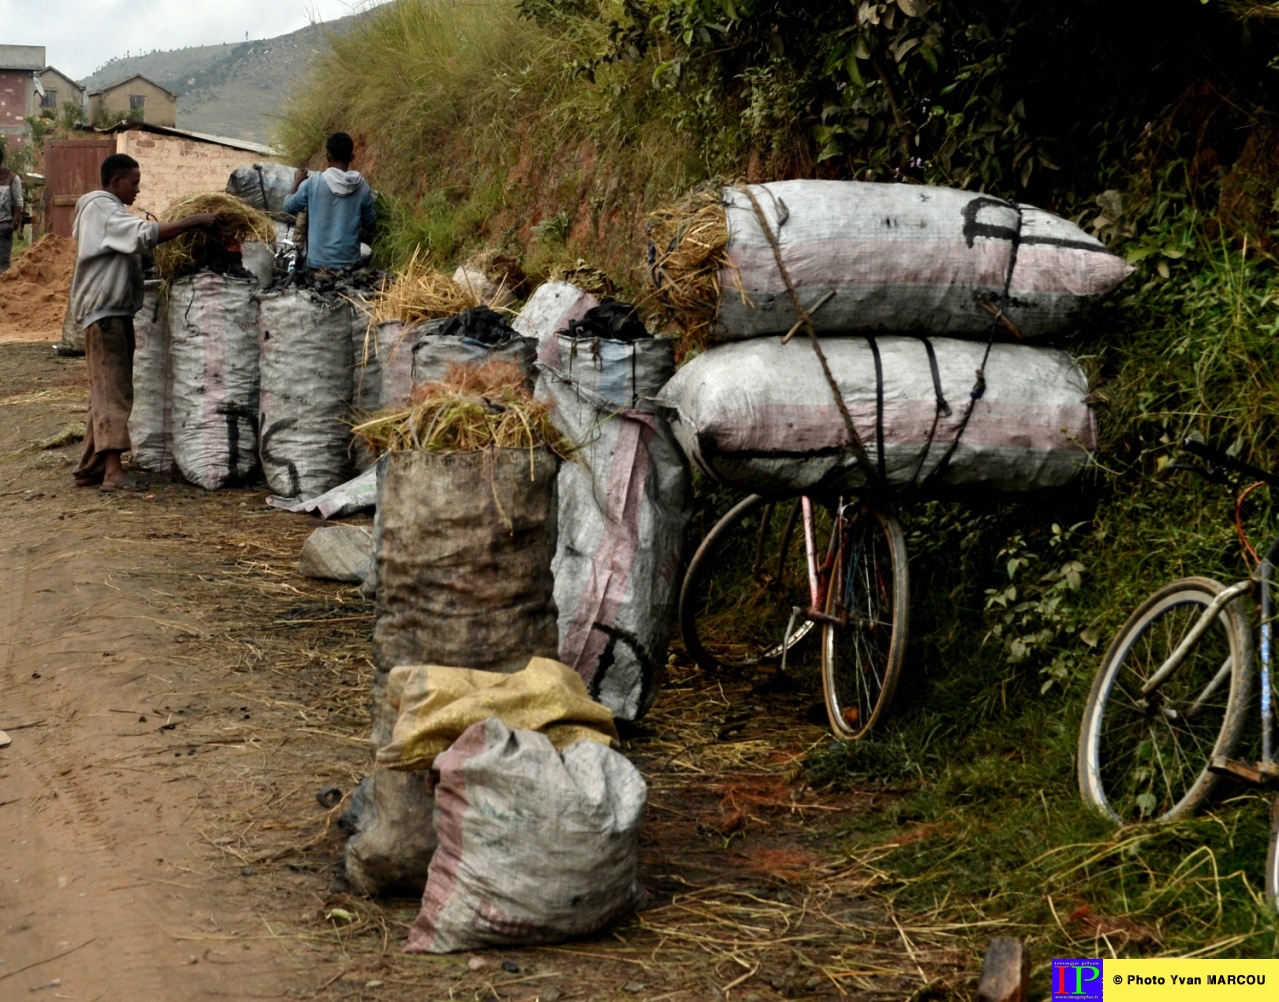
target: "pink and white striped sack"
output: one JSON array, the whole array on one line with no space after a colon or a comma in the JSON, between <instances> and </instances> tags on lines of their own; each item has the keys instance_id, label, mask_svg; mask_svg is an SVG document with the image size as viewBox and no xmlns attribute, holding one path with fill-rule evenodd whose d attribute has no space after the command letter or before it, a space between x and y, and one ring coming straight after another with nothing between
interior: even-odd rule
<instances>
[{"instance_id":1,"label":"pink and white striped sack","mask_svg":"<svg viewBox=\"0 0 1279 1002\"><path fill-rule=\"evenodd\" d=\"M176 466L187 480L210 491L244 481L258 469L259 347L257 281L203 271L174 282L170 290L168 316L173 384L173 455Z\"/></svg>"},{"instance_id":2,"label":"pink and white striped sack","mask_svg":"<svg viewBox=\"0 0 1279 1002\"><path fill-rule=\"evenodd\" d=\"M128 421L133 464L148 472L169 473L173 465L173 376L171 367L167 312L161 308L159 279L145 282L143 306L134 317L135 349L133 364L134 403Z\"/></svg>"},{"instance_id":3,"label":"pink and white striped sack","mask_svg":"<svg viewBox=\"0 0 1279 1002\"><path fill-rule=\"evenodd\" d=\"M985 337L993 324L987 304L999 305L1007 284L1006 316L1024 337L1042 337L1079 327L1090 309L1131 275L1135 269L1073 223L1037 208L954 189L898 184L794 179L749 187L779 245L783 263L806 311L833 290L835 296L811 314L818 332L874 330L927 332L936 335ZM715 332L720 339L735 340L789 331L798 318L771 246L748 195L740 189L724 188L728 233L728 263L720 272L721 298Z\"/></svg>"},{"instance_id":4,"label":"pink and white striped sack","mask_svg":"<svg viewBox=\"0 0 1279 1002\"><path fill-rule=\"evenodd\" d=\"M438 774L433 818L439 844L431 860L421 910L410 932L407 953L445 953L488 947L553 943L599 934L630 914L641 896L636 874L639 834L648 792L643 776L623 755L596 741L582 740L559 752L543 733L512 729L496 717L472 725L434 762Z\"/></svg>"},{"instance_id":5,"label":"pink and white striped sack","mask_svg":"<svg viewBox=\"0 0 1279 1002\"><path fill-rule=\"evenodd\" d=\"M677 595L684 530L691 511L689 470L665 416L655 412L655 398L674 372L673 341L661 337L630 341L544 336L539 345L537 398L552 405L550 419L577 450L561 467L558 478L558 541L552 566L558 619L560 660L580 673L591 695L621 719L638 721L651 706L664 668Z\"/></svg>"},{"instance_id":6,"label":"pink and white striped sack","mask_svg":"<svg viewBox=\"0 0 1279 1002\"><path fill-rule=\"evenodd\" d=\"M986 345L978 341L900 336L823 338L822 350L874 468L869 478L850 447L845 424L810 343L806 340L758 339L713 347L682 368L661 393L661 402L672 411L674 433L689 459L713 479L755 493L788 495L803 492L836 493L861 491L877 475L882 441L883 479L890 490L905 492L928 480L931 494L1023 492L1066 485L1087 467L1097 439L1086 377L1076 362L1064 351L1024 345L994 344L984 365L985 390L962 426ZM926 345L935 352L936 382ZM939 411L938 389L951 414Z\"/></svg>"}]
</instances>

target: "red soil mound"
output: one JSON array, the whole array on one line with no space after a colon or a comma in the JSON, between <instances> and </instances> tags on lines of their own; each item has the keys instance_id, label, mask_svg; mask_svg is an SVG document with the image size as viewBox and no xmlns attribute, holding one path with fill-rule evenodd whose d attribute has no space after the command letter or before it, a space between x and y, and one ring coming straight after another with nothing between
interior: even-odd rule
<instances>
[{"instance_id":1,"label":"red soil mound","mask_svg":"<svg viewBox=\"0 0 1279 1002\"><path fill-rule=\"evenodd\" d=\"M9 270L0 276L0 340L59 340L76 258L76 245L73 239L46 234L15 260Z\"/></svg>"}]
</instances>

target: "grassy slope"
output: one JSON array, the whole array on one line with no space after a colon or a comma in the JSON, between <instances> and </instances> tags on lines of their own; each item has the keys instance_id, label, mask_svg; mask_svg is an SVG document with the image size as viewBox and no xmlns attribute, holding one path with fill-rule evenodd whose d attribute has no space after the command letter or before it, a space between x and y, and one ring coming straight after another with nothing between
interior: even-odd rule
<instances>
[{"instance_id":1,"label":"grassy slope","mask_svg":"<svg viewBox=\"0 0 1279 1002\"><path fill-rule=\"evenodd\" d=\"M570 78L563 67L575 59L586 59L602 47L606 28L585 22L566 36L516 18L513 2L478 6L412 0L383 7L338 39L290 106L276 135L278 145L295 161L315 157L327 131L342 126L356 136L361 163L391 202L392 224L379 252L384 264L403 262L418 245L444 266L485 245L515 254L532 276L585 257L634 295L641 287L644 216L649 209L732 162L708 163L698 142L672 128L671 98L650 89L652 58L637 66L622 63L598 69L595 86Z\"/></svg>"},{"instance_id":2,"label":"grassy slope","mask_svg":"<svg viewBox=\"0 0 1279 1002\"><path fill-rule=\"evenodd\" d=\"M1141 597L1157 584L1189 572L1229 578L1241 571L1228 498L1210 484L1153 479L1154 457L1192 429L1226 445L1236 438L1256 460L1279 456L1273 428L1277 284L1269 273L1176 218L1134 230L1168 251L1146 260L1128 295L1072 345L1098 377L1102 474L1052 505L993 504L982 510L930 504L908 512L915 600L907 685L889 727L870 743L820 752L811 765L815 782L881 784L893 792L830 852L857 855L888 847L878 864L896 878L898 907L947 922L971 923L975 941L1003 928L1028 936L1036 957L1210 951L1228 955L1269 955L1279 948L1276 923L1258 899L1266 837L1265 803L1241 790L1198 819L1153 830L1114 831L1081 807L1073 775L1075 739L1083 702L1102 647ZM420 246L443 266L484 245L515 254L534 277L581 257L609 272L632 295L640 290L645 210L707 177L744 175L752 162L731 107L698 111L648 85L659 51L640 64L603 67L593 85L568 79L561 67L599 51L601 40L586 21L566 37L515 19L508 7L437 6L416 0L389 6L334 43L283 120L276 140L297 160L313 154L328 129L344 126L359 138L363 165L391 198L390 234L378 253L392 264ZM1252 511L1255 536L1274 528L1263 504Z\"/></svg>"}]
</instances>

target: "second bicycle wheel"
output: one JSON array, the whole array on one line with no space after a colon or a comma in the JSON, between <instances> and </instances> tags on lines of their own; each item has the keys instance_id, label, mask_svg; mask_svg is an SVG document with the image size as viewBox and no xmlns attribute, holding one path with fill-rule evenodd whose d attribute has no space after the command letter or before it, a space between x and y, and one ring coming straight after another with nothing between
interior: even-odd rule
<instances>
[{"instance_id":1,"label":"second bicycle wheel","mask_svg":"<svg viewBox=\"0 0 1279 1002\"><path fill-rule=\"evenodd\" d=\"M1271 832L1267 856L1265 882L1267 900L1273 910L1279 913L1279 793L1272 799L1271 814Z\"/></svg>"},{"instance_id":2,"label":"second bicycle wheel","mask_svg":"<svg viewBox=\"0 0 1279 1002\"><path fill-rule=\"evenodd\" d=\"M1132 615L1110 645L1092 687L1081 726L1078 755L1078 778L1084 802L1118 823L1170 820L1191 812L1207 798L1217 778L1208 768L1213 756L1230 756L1244 724L1252 660L1252 635L1239 601L1230 602L1211 623L1175 669L1146 695L1142 690L1189 634L1224 586L1208 578L1185 578L1153 593Z\"/></svg>"},{"instance_id":3,"label":"second bicycle wheel","mask_svg":"<svg viewBox=\"0 0 1279 1002\"><path fill-rule=\"evenodd\" d=\"M709 671L779 665L785 648L784 639L794 606L807 609L810 603L807 566L799 499L772 502L753 494L737 504L710 530L692 558L682 586L679 603L679 620L686 651L700 666ZM796 647L815 627L802 615L795 618L788 659L793 661ZM818 544L824 546L832 519L824 507L813 505Z\"/></svg>"},{"instance_id":4,"label":"second bicycle wheel","mask_svg":"<svg viewBox=\"0 0 1279 1002\"><path fill-rule=\"evenodd\" d=\"M823 630L822 676L830 725L838 737L851 740L863 738L883 717L891 703L902 669L908 629L909 591L906 545L898 520L871 507L848 506L843 522L840 548L830 584L826 612L847 622L843 625L827 624Z\"/></svg>"}]
</instances>

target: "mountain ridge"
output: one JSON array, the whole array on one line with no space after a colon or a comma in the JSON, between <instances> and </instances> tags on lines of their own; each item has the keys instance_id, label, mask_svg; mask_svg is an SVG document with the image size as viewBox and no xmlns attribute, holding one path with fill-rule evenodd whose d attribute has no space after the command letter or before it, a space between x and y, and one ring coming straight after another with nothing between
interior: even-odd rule
<instances>
[{"instance_id":1,"label":"mountain ridge","mask_svg":"<svg viewBox=\"0 0 1279 1002\"><path fill-rule=\"evenodd\" d=\"M177 128L270 144L275 118L291 89L301 83L312 61L332 33L345 31L361 14L354 14L332 21L314 23L294 32L269 38L160 51L111 59L79 82L91 91L138 73L178 94Z\"/></svg>"}]
</instances>

